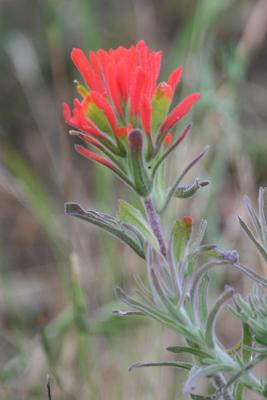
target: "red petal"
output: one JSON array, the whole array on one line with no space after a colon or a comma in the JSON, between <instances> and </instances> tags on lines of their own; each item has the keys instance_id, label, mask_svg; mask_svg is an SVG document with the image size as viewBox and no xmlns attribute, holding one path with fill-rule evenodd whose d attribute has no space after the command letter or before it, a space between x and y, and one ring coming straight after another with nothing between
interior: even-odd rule
<instances>
[{"instance_id":1,"label":"red petal","mask_svg":"<svg viewBox=\"0 0 267 400\"><path fill-rule=\"evenodd\" d=\"M114 164L103 157L89 150L83 146L77 144L75 145L74 146L76 151L80 154L84 156L89 159L93 160L109 168L114 171L116 171L118 170Z\"/></svg>"},{"instance_id":2,"label":"red petal","mask_svg":"<svg viewBox=\"0 0 267 400\"><path fill-rule=\"evenodd\" d=\"M170 74L167 82L172 88L173 92L174 92L181 79L183 71L183 67L181 66L176 69Z\"/></svg>"},{"instance_id":3,"label":"red petal","mask_svg":"<svg viewBox=\"0 0 267 400\"><path fill-rule=\"evenodd\" d=\"M98 148L101 148L101 144L96 140L93 137L81 132L77 132L77 134L75 130L75 135L78 135L81 139Z\"/></svg>"},{"instance_id":4,"label":"red petal","mask_svg":"<svg viewBox=\"0 0 267 400\"><path fill-rule=\"evenodd\" d=\"M71 112L70 108L67 103L63 103L63 112L64 120L67 122L69 122L71 118Z\"/></svg>"},{"instance_id":5,"label":"red petal","mask_svg":"<svg viewBox=\"0 0 267 400\"><path fill-rule=\"evenodd\" d=\"M103 72L106 66L109 61L110 58L108 54L105 50L99 49L97 52L97 56L100 63L102 67L103 70Z\"/></svg>"},{"instance_id":6,"label":"red petal","mask_svg":"<svg viewBox=\"0 0 267 400\"><path fill-rule=\"evenodd\" d=\"M151 59L151 84L150 95L152 96L155 90L160 69L162 56L162 52L160 50L159 52L153 53Z\"/></svg>"},{"instance_id":7,"label":"red petal","mask_svg":"<svg viewBox=\"0 0 267 400\"><path fill-rule=\"evenodd\" d=\"M139 60L139 64L143 67L144 70L146 70L148 66L148 55L149 51L147 46L145 42L142 40L137 43L136 48Z\"/></svg>"},{"instance_id":8,"label":"red petal","mask_svg":"<svg viewBox=\"0 0 267 400\"><path fill-rule=\"evenodd\" d=\"M73 104L74 102L74 107L73 116L70 115L70 111L69 107L64 105L64 116L66 120L67 123L71 126L75 128L91 134L96 137L100 140L106 138L103 134L90 119L85 116L82 104L80 103L78 99L74 99Z\"/></svg>"},{"instance_id":9,"label":"red petal","mask_svg":"<svg viewBox=\"0 0 267 400\"><path fill-rule=\"evenodd\" d=\"M131 117L135 117L139 110L140 103L142 96L143 89L147 76L143 69L139 66L136 70L136 74L132 86L130 100L130 115Z\"/></svg>"},{"instance_id":10,"label":"red petal","mask_svg":"<svg viewBox=\"0 0 267 400\"><path fill-rule=\"evenodd\" d=\"M146 134L150 136L151 134L151 122L152 108L151 103L148 98L147 96L144 96L141 103L140 112L141 119L143 127L144 130Z\"/></svg>"},{"instance_id":11,"label":"red petal","mask_svg":"<svg viewBox=\"0 0 267 400\"><path fill-rule=\"evenodd\" d=\"M189 112L194 104L199 100L201 96L200 93L193 93L187 97L175 107L167 117L163 123L160 128L160 132L165 132L169 130L178 122L183 118L185 114Z\"/></svg>"},{"instance_id":12,"label":"red petal","mask_svg":"<svg viewBox=\"0 0 267 400\"><path fill-rule=\"evenodd\" d=\"M125 103L127 102L128 92L128 74L126 62L127 60L123 59L118 65L117 74L117 80L121 98L122 98Z\"/></svg>"},{"instance_id":13,"label":"red petal","mask_svg":"<svg viewBox=\"0 0 267 400\"><path fill-rule=\"evenodd\" d=\"M116 69L114 65L110 62L106 67L106 69L104 73L105 74L106 82L108 89L110 97L116 109L120 115L123 115L123 112L120 101L120 93L118 87L118 85L116 79Z\"/></svg>"},{"instance_id":14,"label":"red petal","mask_svg":"<svg viewBox=\"0 0 267 400\"><path fill-rule=\"evenodd\" d=\"M114 130L115 132L117 125L116 117L112 108L106 99L99 93L95 91L92 91L90 94L93 101L104 113L113 131Z\"/></svg>"},{"instance_id":15,"label":"red petal","mask_svg":"<svg viewBox=\"0 0 267 400\"><path fill-rule=\"evenodd\" d=\"M127 137L129 133L133 128L132 124L130 124L126 127L120 127L116 129L116 135L118 138L122 138Z\"/></svg>"},{"instance_id":16,"label":"red petal","mask_svg":"<svg viewBox=\"0 0 267 400\"><path fill-rule=\"evenodd\" d=\"M92 67L94 78L94 86L96 90L105 95L106 94L106 90L103 82L101 73L100 64L96 55L93 51L90 51L89 55L91 67Z\"/></svg>"},{"instance_id":17,"label":"red petal","mask_svg":"<svg viewBox=\"0 0 267 400\"><path fill-rule=\"evenodd\" d=\"M88 86L91 88L94 86L93 76L92 75L92 71L90 67L89 61L81 49L74 48L71 53L71 58L74 64L81 74L85 80Z\"/></svg>"}]
</instances>

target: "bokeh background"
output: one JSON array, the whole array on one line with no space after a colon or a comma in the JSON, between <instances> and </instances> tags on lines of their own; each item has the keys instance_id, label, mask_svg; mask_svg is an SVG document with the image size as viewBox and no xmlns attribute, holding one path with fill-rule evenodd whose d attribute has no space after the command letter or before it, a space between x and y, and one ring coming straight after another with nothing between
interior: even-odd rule
<instances>
[{"instance_id":1,"label":"bokeh background","mask_svg":"<svg viewBox=\"0 0 267 400\"><path fill-rule=\"evenodd\" d=\"M164 53L161 79L177 66L184 63L186 73L176 99L188 92L199 90L203 96L193 113L194 126L191 136L179 149L169 168L170 181L188 160L207 144L211 145L209 156L193 174L210 179L212 183L191 201L173 201L170 215L166 217L166 222L190 213L194 216L195 224L204 216L209 222L207 240L228 248L237 248L244 263L266 274L261 263L240 229L237 216L246 217L243 205L243 194L249 194L255 203L259 185L266 185L267 153L267 0L1 0L0 51L0 211L0 399L46 399L46 376L50 374L52 381L52 399L166 400L183 399L182 391L183 373L167 368L137 370L129 373L127 367L137 361L171 360L174 356L164 350L167 346L179 343L178 337L154 323L141 319L122 318L111 315L112 309L120 307L113 288L120 286L130 292L134 289L134 274L145 276L144 265L133 252L111 237L87 224L63 215L64 201L78 201L86 208L93 208L115 215L118 196L135 201L131 193L116 179L104 170L74 153L72 140L62 119L62 101L70 102L75 94L74 79L81 79L68 58L72 47L79 47L86 51L132 44L143 38L153 50L162 49ZM226 282L245 292L250 284L237 273L227 272L214 275L213 293L220 291ZM218 327L225 343L232 346L238 341L240 330L226 311ZM264 364L258 373L267 376ZM247 399L257 399L248 392Z\"/></svg>"}]
</instances>

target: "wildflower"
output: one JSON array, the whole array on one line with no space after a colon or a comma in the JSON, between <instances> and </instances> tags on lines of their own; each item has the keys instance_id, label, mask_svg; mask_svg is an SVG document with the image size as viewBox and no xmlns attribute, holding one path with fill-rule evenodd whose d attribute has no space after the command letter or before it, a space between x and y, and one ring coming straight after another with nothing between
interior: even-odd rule
<instances>
[{"instance_id":1,"label":"wildflower","mask_svg":"<svg viewBox=\"0 0 267 400\"><path fill-rule=\"evenodd\" d=\"M193 105L200 97L200 93L194 93L182 100L169 114L169 109L177 86L181 80L183 69L181 65L171 73L166 82L157 83L161 63L162 51L154 52L149 49L144 41L139 41L136 46L128 48L120 47L106 51L101 49L96 52L91 51L87 57L82 50L76 48L71 51L71 58L83 78L85 85L77 82L77 90L82 99L75 98L73 102L73 110L66 104L64 104L64 118L69 125L78 130L70 132L77 135L88 144L101 151L109 160L92 152L80 145L76 146L76 151L115 170L119 168L128 178L131 173L127 160L132 152L130 148L134 141L129 139L131 131L138 129L142 132L140 151L139 158L144 158L144 169L147 162L153 160L160 151L171 143L173 138L173 129L176 125L190 110Z\"/></svg>"}]
</instances>

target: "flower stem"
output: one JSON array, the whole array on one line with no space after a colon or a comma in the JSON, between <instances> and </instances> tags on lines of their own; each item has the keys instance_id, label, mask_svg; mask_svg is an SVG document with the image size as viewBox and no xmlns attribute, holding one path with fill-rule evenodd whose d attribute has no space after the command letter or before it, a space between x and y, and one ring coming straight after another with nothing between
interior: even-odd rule
<instances>
[{"instance_id":1,"label":"flower stem","mask_svg":"<svg viewBox=\"0 0 267 400\"><path fill-rule=\"evenodd\" d=\"M165 258L167 254L167 247L165 239L163 234L159 216L154 206L152 199L149 197L143 199L144 206L148 220L154 234L158 241L160 247L160 251Z\"/></svg>"},{"instance_id":2,"label":"flower stem","mask_svg":"<svg viewBox=\"0 0 267 400\"><path fill-rule=\"evenodd\" d=\"M223 375L224 374L219 374L214 377L214 381L215 383L218 387L220 390L226 383L226 381ZM233 400L233 397L229 389L227 389L222 396L224 400Z\"/></svg>"}]
</instances>

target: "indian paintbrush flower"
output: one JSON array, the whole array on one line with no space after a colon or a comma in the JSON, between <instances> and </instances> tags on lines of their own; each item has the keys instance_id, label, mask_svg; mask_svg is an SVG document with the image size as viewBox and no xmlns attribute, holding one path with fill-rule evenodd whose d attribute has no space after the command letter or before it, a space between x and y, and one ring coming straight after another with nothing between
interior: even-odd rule
<instances>
[{"instance_id":1,"label":"indian paintbrush flower","mask_svg":"<svg viewBox=\"0 0 267 400\"><path fill-rule=\"evenodd\" d=\"M185 116L200 97L199 93L192 93L184 99L169 112L176 88L182 77L183 68L179 66L169 76L166 82L157 83L160 70L162 55L161 51L154 52L149 49L144 41L139 41L136 46L128 48L120 47L106 51L101 49L96 52L90 51L88 58L81 49L74 48L71 53L71 59L84 79L84 85L76 80L77 90L81 99L75 98L73 102L73 110L66 104L64 104L64 117L67 123L74 129L69 132L78 136L91 147L93 151L80 144L75 146L76 151L86 157L106 166L116 173L141 195L147 195L152 188L152 180L150 176L153 171L148 169L159 154L164 152L173 141L174 129L179 121ZM141 153L132 151L133 145L130 132L138 130L142 146ZM138 174L134 169L137 163L141 169L141 163L132 162L135 155L139 160L143 159L141 175L146 178L145 188L136 181ZM98 154L99 150L102 154Z\"/></svg>"},{"instance_id":2,"label":"indian paintbrush flower","mask_svg":"<svg viewBox=\"0 0 267 400\"><path fill-rule=\"evenodd\" d=\"M184 390L193 399L218 399L230 400L243 398L243 391L247 388L267 398L267 381L256 377L251 370L267 357L267 297L259 285L267 288L267 280L239 262L239 253L235 250L224 250L213 244L203 244L207 223L204 219L197 227L191 215L178 219L169 233L163 227L160 215L168 206L172 198L187 199L210 182L197 178L189 185L180 185L186 174L209 151L207 146L185 167L171 187L165 188L164 173L158 173L167 157L181 142L189 132L191 124L186 126L178 137L174 137L174 129L200 97L199 92L191 94L170 110L175 90L182 77L182 66L172 72L166 82L157 83L161 60L161 52L150 51L143 40L128 49L121 47L107 51L90 52L88 58L80 49L73 49L71 56L74 63L83 77L85 86L77 82L77 89L82 99L73 101L73 111L64 104L64 113L67 123L74 129L69 133L79 136L89 147L78 144L74 146L77 152L109 168L138 193L143 207L143 211L124 201L120 201L117 217L92 210L85 211L78 203L66 203L65 212L99 227L114 235L133 249L147 264L147 281L136 278L137 289L134 297L129 296L121 289L117 288L117 294L130 309L126 311L115 311L120 315L145 315L173 330L184 338L186 346L169 346L167 350L177 354L187 353L194 357L191 362L171 361L140 363L135 364L129 369L152 366L171 366L190 370ZM235 268L255 281L257 285L246 299L234 294L234 289L228 287L209 306L208 297L211 270L227 266ZM247 197L246 204L251 220L250 226L240 219L242 227L265 261L267 260L267 226L264 199L266 189L261 188L259 194L259 210L258 215ZM232 312L242 323L243 333L238 344L229 350L222 342L216 333L216 324L222 308L233 298ZM199 379L205 377L213 381L216 390L210 398L192 394Z\"/></svg>"}]
</instances>

